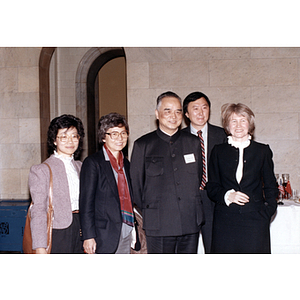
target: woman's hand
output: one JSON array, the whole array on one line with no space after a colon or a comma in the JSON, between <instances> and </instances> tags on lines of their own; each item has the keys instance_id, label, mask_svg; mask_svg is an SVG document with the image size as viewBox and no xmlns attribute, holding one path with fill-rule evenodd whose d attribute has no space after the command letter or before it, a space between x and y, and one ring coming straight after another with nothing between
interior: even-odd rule
<instances>
[{"instance_id":1,"label":"woman's hand","mask_svg":"<svg viewBox=\"0 0 300 300\"><path fill-rule=\"evenodd\" d=\"M83 246L84 250L85 253L90 254L95 254L96 248L96 243L94 238L90 239L84 240Z\"/></svg>"},{"instance_id":2,"label":"woman's hand","mask_svg":"<svg viewBox=\"0 0 300 300\"><path fill-rule=\"evenodd\" d=\"M228 199L231 203L234 203L242 206L249 202L249 196L247 196L247 195L243 193L238 191L239 192L234 192L229 194Z\"/></svg>"},{"instance_id":3,"label":"woman's hand","mask_svg":"<svg viewBox=\"0 0 300 300\"><path fill-rule=\"evenodd\" d=\"M36 250L36 254L47 254L47 252L45 248L37 248Z\"/></svg>"}]
</instances>

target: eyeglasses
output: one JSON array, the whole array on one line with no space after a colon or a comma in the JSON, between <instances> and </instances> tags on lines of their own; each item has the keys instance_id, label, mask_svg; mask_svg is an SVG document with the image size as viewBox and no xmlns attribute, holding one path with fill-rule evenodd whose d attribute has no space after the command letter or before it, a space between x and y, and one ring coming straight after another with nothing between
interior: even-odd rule
<instances>
[{"instance_id":1,"label":"eyeglasses","mask_svg":"<svg viewBox=\"0 0 300 300\"><path fill-rule=\"evenodd\" d=\"M125 139L126 138L128 138L128 133L129 132L125 131L120 132L114 131L110 133L105 133L108 135L109 135L112 140L115 140L119 138L119 136L120 136Z\"/></svg>"},{"instance_id":2,"label":"eyeglasses","mask_svg":"<svg viewBox=\"0 0 300 300\"><path fill-rule=\"evenodd\" d=\"M80 138L81 137L77 134L73 134L71 135L65 135L57 136L57 137L60 141L61 143L65 143L70 139L74 142L78 142Z\"/></svg>"}]
</instances>

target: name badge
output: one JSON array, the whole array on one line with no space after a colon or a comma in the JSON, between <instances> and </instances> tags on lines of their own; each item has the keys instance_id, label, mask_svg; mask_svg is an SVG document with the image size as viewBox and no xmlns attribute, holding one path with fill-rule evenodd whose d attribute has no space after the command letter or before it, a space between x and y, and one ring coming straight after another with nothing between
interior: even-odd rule
<instances>
[{"instance_id":1,"label":"name badge","mask_svg":"<svg viewBox=\"0 0 300 300\"><path fill-rule=\"evenodd\" d=\"M195 162L195 160L196 162L195 157L193 153L192 154L188 154L184 155L185 162L186 164Z\"/></svg>"}]
</instances>

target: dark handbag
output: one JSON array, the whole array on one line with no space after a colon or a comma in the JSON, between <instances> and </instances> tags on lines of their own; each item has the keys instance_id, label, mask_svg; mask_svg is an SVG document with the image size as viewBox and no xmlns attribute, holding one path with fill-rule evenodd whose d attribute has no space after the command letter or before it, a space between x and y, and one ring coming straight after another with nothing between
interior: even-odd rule
<instances>
[{"instance_id":1,"label":"dark handbag","mask_svg":"<svg viewBox=\"0 0 300 300\"><path fill-rule=\"evenodd\" d=\"M53 179L52 172L50 167L47 163L43 163L48 166L50 173L50 177L49 198L49 204L47 214L47 249L46 247L47 255L51 253L52 242L52 238L53 216L53 207L52 203L53 191ZM29 207L26 220L23 237L23 252L26 254L36 254L36 250L32 250L32 238L30 224L31 220L31 216L30 211L33 204L32 202L30 206L31 207Z\"/></svg>"}]
</instances>

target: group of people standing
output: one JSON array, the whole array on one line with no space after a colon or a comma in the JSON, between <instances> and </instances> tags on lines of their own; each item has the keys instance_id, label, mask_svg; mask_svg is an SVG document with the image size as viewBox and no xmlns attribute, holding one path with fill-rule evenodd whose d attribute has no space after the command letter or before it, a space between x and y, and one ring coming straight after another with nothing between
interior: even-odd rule
<instances>
[{"instance_id":1,"label":"group of people standing","mask_svg":"<svg viewBox=\"0 0 300 300\"><path fill-rule=\"evenodd\" d=\"M205 253L271 253L269 227L271 218L277 207L276 197L278 193L271 150L269 146L253 141L254 126L254 113L244 104L224 104L221 111L223 128L208 123L211 106L209 98L201 92L193 92L186 97L182 105L180 96L170 91L162 94L158 97L155 113L158 124L157 129L137 139L134 143L130 161L124 156L122 150L126 146L129 134L129 127L125 117L117 113L111 113L100 118L98 126L98 137L101 147L99 151L87 157L83 163L76 159L81 149L84 132L80 119L70 115L63 115L52 120L48 132L48 147L50 156L46 161L53 171L53 201L54 211L52 253L130 253L132 248L139 249L139 231L143 230L136 221L135 208L142 213L148 253L197 253L199 235L201 231ZM32 220L31 227L33 243L32 247L39 253L44 253L47 245L47 207L50 171L44 163L31 167L29 178L29 186L33 204L31 211ZM188 124L186 128L180 129L184 116Z\"/></svg>"}]
</instances>

